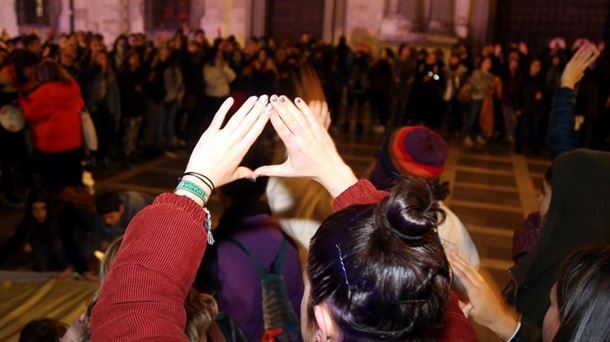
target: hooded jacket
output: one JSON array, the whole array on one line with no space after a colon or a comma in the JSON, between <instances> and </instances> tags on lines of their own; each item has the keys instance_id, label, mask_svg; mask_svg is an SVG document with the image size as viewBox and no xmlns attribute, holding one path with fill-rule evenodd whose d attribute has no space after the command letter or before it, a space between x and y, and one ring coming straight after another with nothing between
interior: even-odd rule
<instances>
[{"instance_id":1,"label":"hooded jacket","mask_svg":"<svg viewBox=\"0 0 610 342\"><path fill-rule=\"evenodd\" d=\"M561 264L568 254L582 246L610 244L610 153L581 149L562 154L553 163L553 192L550 205L539 240L530 253L523 258L510 270L517 285L516 302L517 308L527 322L540 327L549 304L549 293L555 281Z\"/></svg>"},{"instance_id":2,"label":"hooded jacket","mask_svg":"<svg viewBox=\"0 0 610 342\"><path fill-rule=\"evenodd\" d=\"M71 79L69 83L51 82L44 84L25 97L19 98L19 104L26 120L31 127L35 150L46 153L60 153L79 148L82 143L82 127L80 114L84 105L79 86L75 80Z\"/></svg>"}]
</instances>

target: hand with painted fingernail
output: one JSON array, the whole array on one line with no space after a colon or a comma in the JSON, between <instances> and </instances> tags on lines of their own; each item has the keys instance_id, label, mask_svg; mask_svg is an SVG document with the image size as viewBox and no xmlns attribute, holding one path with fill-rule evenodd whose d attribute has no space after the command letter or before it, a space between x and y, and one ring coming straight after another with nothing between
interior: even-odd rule
<instances>
[{"instance_id":1,"label":"hand with painted fingernail","mask_svg":"<svg viewBox=\"0 0 610 342\"><path fill-rule=\"evenodd\" d=\"M246 153L261 133L269 119L272 108L268 103L268 97L264 95L258 98L254 96L248 99L229 120L225 126L221 127L226 115L235 101L231 98L227 99L221 106L215 115L208 129L204 132L192 153L187 166L185 172L194 172L208 176L217 188L238 179L253 177L253 171L245 167L239 166Z\"/></svg>"},{"instance_id":2,"label":"hand with painted fingernail","mask_svg":"<svg viewBox=\"0 0 610 342\"><path fill-rule=\"evenodd\" d=\"M299 177L313 178L327 189L332 196L336 197L350 186L356 183L357 179L352 171L341 158L332 139L323 125L316 117L307 104L301 98L296 98L294 103L284 96L278 97L274 95L270 101L274 109L270 119L273 126L286 147L288 156L285 162L279 165L273 165L260 167L254 172L256 176Z\"/></svg>"}]
</instances>

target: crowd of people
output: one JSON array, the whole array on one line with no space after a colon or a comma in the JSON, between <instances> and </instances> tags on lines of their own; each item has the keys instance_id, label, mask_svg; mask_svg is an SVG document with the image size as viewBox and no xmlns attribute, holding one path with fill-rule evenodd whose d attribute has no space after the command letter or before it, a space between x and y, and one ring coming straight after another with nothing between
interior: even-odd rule
<instances>
[{"instance_id":1,"label":"crowd of people","mask_svg":"<svg viewBox=\"0 0 610 342\"><path fill-rule=\"evenodd\" d=\"M24 246L32 250L36 269L75 271L101 284L82 316L71 326L51 319L36 320L23 327L21 341L35 341L45 334L70 341L106 340L213 341L476 341L468 316L507 341L606 341L610 333L605 323L610 285L609 215L610 156L579 147L607 149L608 69L603 47L581 40L571 52L556 38L540 56L529 52L525 44L485 46L481 54L472 55L465 45L457 45L446 59L442 50L416 49L407 45L380 50L378 59L367 44L349 47L343 37L336 47L303 35L297 43L277 43L273 38L249 39L242 48L233 37L208 42L204 32L181 29L173 37L161 36L150 42L144 34L120 35L109 49L100 34L80 32L42 39L35 35L2 39L0 46L1 106L19 106L26 125L16 119L0 128L4 201L18 206L18 185L31 186L25 217L8 243L0 249L1 259ZM503 296L480 273L478 252L460 218L443 204L450 186L441 180L449 150L444 137L458 136L467 147L498 140L513 144L516 152L540 153L546 143L554 163L545 180L539 211L516 235L511 283ZM94 197L82 185L83 159L100 168L115 160L127 165L183 147L194 148L175 192L154 197L135 191L102 191ZM331 136L332 124L363 134L368 111L374 133L388 132L368 180L358 180L339 154ZM206 203L217 192L225 208L214 230ZM286 148L286 161L273 166L276 135ZM105 251L99 273L90 262L95 250Z\"/></svg>"}]
</instances>

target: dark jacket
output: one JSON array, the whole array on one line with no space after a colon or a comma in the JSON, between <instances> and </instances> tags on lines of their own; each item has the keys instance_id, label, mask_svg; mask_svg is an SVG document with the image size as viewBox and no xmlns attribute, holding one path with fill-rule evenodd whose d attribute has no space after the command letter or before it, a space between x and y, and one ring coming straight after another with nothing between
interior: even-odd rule
<instances>
[{"instance_id":1,"label":"dark jacket","mask_svg":"<svg viewBox=\"0 0 610 342\"><path fill-rule=\"evenodd\" d=\"M516 306L525 321L536 326L540 327L549 304L549 293L555 281L560 266L565 257L577 248L585 246L606 244L610 243L610 230L607 225L610 220L610 153L580 149L564 153L553 162L553 191L551 203L538 242L530 253L522 258L511 270L516 286Z\"/></svg>"},{"instance_id":2,"label":"dark jacket","mask_svg":"<svg viewBox=\"0 0 610 342\"><path fill-rule=\"evenodd\" d=\"M527 75L523 80L521 85L520 108L525 113L540 115L544 113L544 106L545 86L543 75L541 73L535 76ZM536 100L536 94L542 94L542 98Z\"/></svg>"},{"instance_id":3,"label":"dark jacket","mask_svg":"<svg viewBox=\"0 0 610 342\"><path fill-rule=\"evenodd\" d=\"M121 71L119 75L120 94L123 117L138 117L143 115L144 111L144 88L146 84L145 74L139 69L135 71L126 70Z\"/></svg>"}]
</instances>

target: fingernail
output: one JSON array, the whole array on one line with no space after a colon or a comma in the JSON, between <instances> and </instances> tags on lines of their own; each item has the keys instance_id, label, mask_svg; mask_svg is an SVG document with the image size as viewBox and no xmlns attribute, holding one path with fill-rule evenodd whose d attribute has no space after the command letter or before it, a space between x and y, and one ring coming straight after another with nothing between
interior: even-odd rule
<instances>
[{"instance_id":1,"label":"fingernail","mask_svg":"<svg viewBox=\"0 0 610 342\"><path fill-rule=\"evenodd\" d=\"M266 95L261 95L263 96L259 97L258 102L262 103L266 103L268 98L268 96Z\"/></svg>"},{"instance_id":2,"label":"fingernail","mask_svg":"<svg viewBox=\"0 0 610 342\"><path fill-rule=\"evenodd\" d=\"M298 96L295 100L296 103L301 104L303 102L301 98L299 97Z\"/></svg>"},{"instance_id":3,"label":"fingernail","mask_svg":"<svg viewBox=\"0 0 610 342\"><path fill-rule=\"evenodd\" d=\"M278 98L278 96L274 94L274 95L271 96L270 101L274 103L277 102Z\"/></svg>"},{"instance_id":4,"label":"fingernail","mask_svg":"<svg viewBox=\"0 0 610 342\"><path fill-rule=\"evenodd\" d=\"M255 183L256 181L256 177L254 176L252 177L245 178L248 179L250 182Z\"/></svg>"},{"instance_id":5,"label":"fingernail","mask_svg":"<svg viewBox=\"0 0 610 342\"><path fill-rule=\"evenodd\" d=\"M281 103L285 103L287 100L286 96L282 95L279 99L279 100Z\"/></svg>"},{"instance_id":6,"label":"fingernail","mask_svg":"<svg viewBox=\"0 0 610 342\"><path fill-rule=\"evenodd\" d=\"M250 102L255 102L257 100L257 96L252 96L247 100Z\"/></svg>"}]
</instances>

